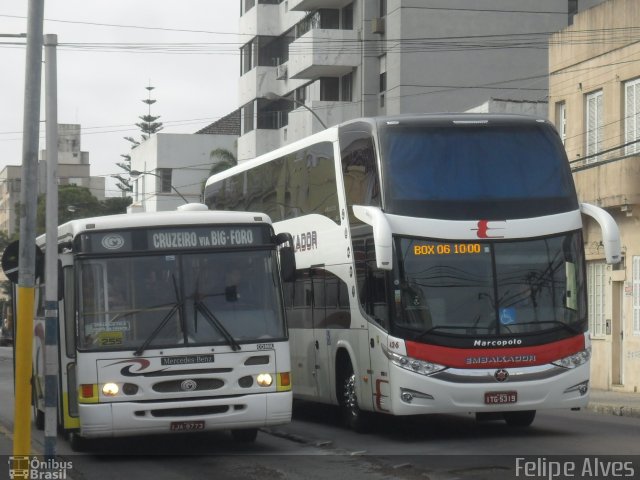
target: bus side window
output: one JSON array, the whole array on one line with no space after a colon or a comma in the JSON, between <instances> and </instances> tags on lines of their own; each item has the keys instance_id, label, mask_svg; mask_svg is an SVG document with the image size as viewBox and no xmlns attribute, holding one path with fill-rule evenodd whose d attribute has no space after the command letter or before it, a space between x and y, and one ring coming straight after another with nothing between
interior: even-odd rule
<instances>
[{"instance_id":1,"label":"bus side window","mask_svg":"<svg viewBox=\"0 0 640 480\"><path fill-rule=\"evenodd\" d=\"M62 313L63 317L65 335L66 355L71 358L75 358L76 347L75 310L75 297L74 272L72 267L65 267L63 270L64 286L64 305Z\"/></svg>"}]
</instances>

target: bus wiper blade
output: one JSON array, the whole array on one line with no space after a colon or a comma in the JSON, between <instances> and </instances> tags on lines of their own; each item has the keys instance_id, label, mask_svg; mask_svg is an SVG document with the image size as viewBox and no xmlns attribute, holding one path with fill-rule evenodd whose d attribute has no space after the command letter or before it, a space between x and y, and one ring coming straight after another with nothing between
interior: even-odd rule
<instances>
[{"instance_id":1,"label":"bus wiper blade","mask_svg":"<svg viewBox=\"0 0 640 480\"><path fill-rule=\"evenodd\" d=\"M546 324L552 324L563 328L568 331L572 333L577 334L583 333L583 331L576 327L571 324L568 324L558 320L546 320L544 321L518 322L517 322L509 326L533 325Z\"/></svg>"},{"instance_id":2,"label":"bus wiper blade","mask_svg":"<svg viewBox=\"0 0 640 480\"><path fill-rule=\"evenodd\" d=\"M141 346L134 352L134 356L140 356L146 349L149 345L155 338L158 334L166 325L175 312L180 308L180 303L175 303L170 310L165 316L158 326L149 336Z\"/></svg>"},{"instance_id":3,"label":"bus wiper blade","mask_svg":"<svg viewBox=\"0 0 640 480\"><path fill-rule=\"evenodd\" d=\"M197 299L194 299L194 305L196 310L203 314L204 318L215 328L220 331L220 332L234 351L241 350L241 346L240 345L223 325L208 308L204 303Z\"/></svg>"},{"instance_id":4,"label":"bus wiper blade","mask_svg":"<svg viewBox=\"0 0 640 480\"><path fill-rule=\"evenodd\" d=\"M421 332L414 338L419 339L420 339L431 333L432 333L437 330L443 329L462 330L466 330L470 327L464 326L454 326L438 325L430 328Z\"/></svg>"}]
</instances>

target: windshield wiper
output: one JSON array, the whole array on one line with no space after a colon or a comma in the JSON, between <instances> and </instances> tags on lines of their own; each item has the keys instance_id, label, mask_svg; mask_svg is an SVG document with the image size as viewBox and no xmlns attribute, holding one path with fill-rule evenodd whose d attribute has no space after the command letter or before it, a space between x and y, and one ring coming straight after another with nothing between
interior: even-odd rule
<instances>
[{"instance_id":1,"label":"windshield wiper","mask_svg":"<svg viewBox=\"0 0 640 480\"><path fill-rule=\"evenodd\" d=\"M134 356L140 356L147 348L169 321L174 313L178 312L182 307L182 301L180 298L175 275L172 275L176 300L171 309L165 316L160 323L154 330L140 347L134 352ZM181 328L183 328L183 336L184 334L184 320L182 315L179 319L181 322Z\"/></svg>"},{"instance_id":2,"label":"windshield wiper","mask_svg":"<svg viewBox=\"0 0 640 480\"><path fill-rule=\"evenodd\" d=\"M419 339L420 339L429 334L437 330L443 329L462 330L466 330L470 327L466 326L455 326L437 325L425 330L421 332L414 338Z\"/></svg>"},{"instance_id":3,"label":"windshield wiper","mask_svg":"<svg viewBox=\"0 0 640 480\"><path fill-rule=\"evenodd\" d=\"M547 320L543 321L519 322L509 325L512 326L537 325L542 324L552 324L562 328L572 333L576 334L583 333L583 331L576 327L558 320Z\"/></svg>"},{"instance_id":4,"label":"windshield wiper","mask_svg":"<svg viewBox=\"0 0 640 480\"><path fill-rule=\"evenodd\" d=\"M208 308L208 307L197 298L194 298L194 305L196 312L202 313L205 319L215 328L220 332L234 351L241 350L241 346L217 318Z\"/></svg>"},{"instance_id":5,"label":"windshield wiper","mask_svg":"<svg viewBox=\"0 0 640 480\"><path fill-rule=\"evenodd\" d=\"M140 356L149 345L155 338L158 334L166 325L175 312L177 312L180 307L180 303L175 303L170 310L165 316L158 326L149 336L141 346L134 352L134 356Z\"/></svg>"}]
</instances>

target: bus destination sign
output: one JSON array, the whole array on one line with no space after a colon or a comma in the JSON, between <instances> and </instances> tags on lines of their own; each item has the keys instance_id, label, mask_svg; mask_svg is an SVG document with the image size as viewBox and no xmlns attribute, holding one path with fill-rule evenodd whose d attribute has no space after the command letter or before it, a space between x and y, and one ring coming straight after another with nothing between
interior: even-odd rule
<instances>
[{"instance_id":1,"label":"bus destination sign","mask_svg":"<svg viewBox=\"0 0 640 480\"><path fill-rule=\"evenodd\" d=\"M413 246L413 252L415 256L425 256L456 255L475 255L488 252L488 247L484 247L479 243L430 243L426 244L417 244Z\"/></svg>"},{"instance_id":2,"label":"bus destination sign","mask_svg":"<svg viewBox=\"0 0 640 480\"><path fill-rule=\"evenodd\" d=\"M156 228L151 230L144 229L136 230L85 233L81 235L80 244L80 250L89 253L121 253L137 251L191 250L196 249L240 247L260 245L264 245L270 243L270 232L267 227L254 225L224 225L226 226Z\"/></svg>"}]
</instances>

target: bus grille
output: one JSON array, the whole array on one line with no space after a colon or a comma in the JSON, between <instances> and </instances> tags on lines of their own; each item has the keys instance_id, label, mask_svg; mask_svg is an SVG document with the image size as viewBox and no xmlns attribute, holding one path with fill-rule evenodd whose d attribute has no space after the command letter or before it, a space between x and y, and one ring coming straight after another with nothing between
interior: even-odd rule
<instances>
[{"instance_id":1,"label":"bus grille","mask_svg":"<svg viewBox=\"0 0 640 480\"><path fill-rule=\"evenodd\" d=\"M176 417L199 416L203 416L224 413L228 411L230 407L227 405L223 405L219 406L193 407L152 410L149 413L154 417Z\"/></svg>"},{"instance_id":2,"label":"bus grille","mask_svg":"<svg viewBox=\"0 0 640 480\"><path fill-rule=\"evenodd\" d=\"M224 381L219 379L181 379L179 380L174 380L156 383L152 387L155 392L164 393L170 393L190 391L202 391L219 389L224 385Z\"/></svg>"}]
</instances>

